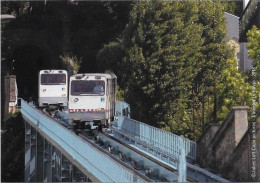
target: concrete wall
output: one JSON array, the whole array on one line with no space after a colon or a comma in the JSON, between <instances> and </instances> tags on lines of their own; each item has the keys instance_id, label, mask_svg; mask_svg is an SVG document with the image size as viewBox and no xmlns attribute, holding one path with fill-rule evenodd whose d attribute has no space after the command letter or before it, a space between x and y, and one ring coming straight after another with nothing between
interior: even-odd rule
<instances>
[{"instance_id":1,"label":"concrete wall","mask_svg":"<svg viewBox=\"0 0 260 183\"><path fill-rule=\"evenodd\" d=\"M211 126L207 128L198 142L198 163L205 167L208 167L218 172L228 178L232 180L239 181L260 181L260 165L259 161L260 143L260 115L257 122L248 125L247 112L249 108L247 107L233 107L226 118L223 122L220 127L215 126ZM254 138L257 139L254 142ZM218 130L215 132L216 128Z\"/></svg>"},{"instance_id":2,"label":"concrete wall","mask_svg":"<svg viewBox=\"0 0 260 183\"><path fill-rule=\"evenodd\" d=\"M5 76L4 85L5 90L4 91L4 118L5 120L8 116L8 113L11 112L15 112L17 100L18 90L17 91L16 77L15 75L11 75L9 76Z\"/></svg>"},{"instance_id":3,"label":"concrete wall","mask_svg":"<svg viewBox=\"0 0 260 183\"><path fill-rule=\"evenodd\" d=\"M227 161L225 166L224 167L221 171L222 172L227 176L237 181L251 181L249 171L250 173L250 167L249 163L250 159L250 136L248 131L234 151L229 161Z\"/></svg>"},{"instance_id":4,"label":"concrete wall","mask_svg":"<svg viewBox=\"0 0 260 183\"><path fill-rule=\"evenodd\" d=\"M224 170L222 170L226 172L226 175L238 181L246 181L259 182L260 180L260 130L259 132L260 126L260 115L257 120L251 124L249 128L246 133L241 140L238 145L229 161L227 162Z\"/></svg>"},{"instance_id":5,"label":"concrete wall","mask_svg":"<svg viewBox=\"0 0 260 183\"><path fill-rule=\"evenodd\" d=\"M198 141L197 148L197 161L201 163L203 165L207 167L209 167L211 162L212 156L212 150L206 147L210 146L210 143L213 138L215 135L220 126L220 124L215 124L211 123L213 124L209 124L202 135Z\"/></svg>"}]
</instances>

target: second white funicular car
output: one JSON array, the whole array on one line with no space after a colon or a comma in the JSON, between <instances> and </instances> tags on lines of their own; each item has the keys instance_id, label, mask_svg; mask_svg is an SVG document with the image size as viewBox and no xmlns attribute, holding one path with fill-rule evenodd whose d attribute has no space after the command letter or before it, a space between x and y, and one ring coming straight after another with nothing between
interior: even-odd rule
<instances>
[{"instance_id":1,"label":"second white funicular car","mask_svg":"<svg viewBox=\"0 0 260 183\"><path fill-rule=\"evenodd\" d=\"M99 129L110 124L110 122L114 120L115 115L116 95L116 88L117 78L114 74L92 73L88 73L84 74L80 74L74 75L70 77L69 103L69 110L68 108L69 115L68 120L69 124L74 126L74 129L84 129L91 128L91 126L98 126Z\"/></svg>"}]
</instances>

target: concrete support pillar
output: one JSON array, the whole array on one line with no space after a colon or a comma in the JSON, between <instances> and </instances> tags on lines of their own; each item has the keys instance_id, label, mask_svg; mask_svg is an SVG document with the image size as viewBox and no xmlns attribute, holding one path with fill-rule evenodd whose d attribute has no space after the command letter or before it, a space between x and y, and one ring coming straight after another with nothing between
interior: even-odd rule
<instances>
[{"instance_id":1,"label":"concrete support pillar","mask_svg":"<svg viewBox=\"0 0 260 183\"><path fill-rule=\"evenodd\" d=\"M247 107L239 106L237 107L233 107L232 110L234 110L234 124L233 129L234 127L235 143L235 147L237 146L241 139L244 135L246 132L248 128L248 112L249 108Z\"/></svg>"},{"instance_id":2,"label":"concrete support pillar","mask_svg":"<svg viewBox=\"0 0 260 183\"><path fill-rule=\"evenodd\" d=\"M4 98L5 98L4 103L4 119L7 119L8 115L8 113L12 113L16 111L17 97L18 93L16 81L16 77L15 75L11 75L9 76L5 76L4 87L5 88L4 93L5 93Z\"/></svg>"}]
</instances>

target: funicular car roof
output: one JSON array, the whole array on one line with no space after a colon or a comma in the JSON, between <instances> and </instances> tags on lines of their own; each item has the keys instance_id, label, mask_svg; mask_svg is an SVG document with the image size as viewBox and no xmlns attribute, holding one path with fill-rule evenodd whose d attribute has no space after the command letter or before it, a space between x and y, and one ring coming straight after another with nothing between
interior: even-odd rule
<instances>
[{"instance_id":1,"label":"funicular car roof","mask_svg":"<svg viewBox=\"0 0 260 183\"><path fill-rule=\"evenodd\" d=\"M73 77L75 78L77 76L84 76L82 77L89 76L99 76L104 77L110 79L117 78L116 75L112 74L102 73L79 73L81 74L77 74L70 77L74 78Z\"/></svg>"}]
</instances>

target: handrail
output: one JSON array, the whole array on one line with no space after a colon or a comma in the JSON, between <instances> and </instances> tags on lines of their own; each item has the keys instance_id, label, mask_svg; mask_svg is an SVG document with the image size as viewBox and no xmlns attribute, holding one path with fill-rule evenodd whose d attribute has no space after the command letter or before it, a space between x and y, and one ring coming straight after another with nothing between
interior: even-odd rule
<instances>
[{"instance_id":1,"label":"handrail","mask_svg":"<svg viewBox=\"0 0 260 183\"><path fill-rule=\"evenodd\" d=\"M196 152L197 146L196 142L194 142L190 140L160 129L153 127L141 122L121 116L117 116L117 127L114 123L111 127L129 135L142 141L147 143L148 144L160 149L165 152L172 154L177 157L179 156L180 149L184 148L186 156L193 160L196 160Z\"/></svg>"}]
</instances>

